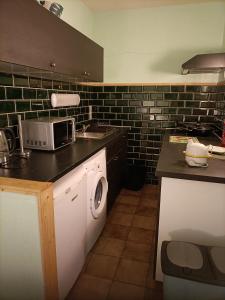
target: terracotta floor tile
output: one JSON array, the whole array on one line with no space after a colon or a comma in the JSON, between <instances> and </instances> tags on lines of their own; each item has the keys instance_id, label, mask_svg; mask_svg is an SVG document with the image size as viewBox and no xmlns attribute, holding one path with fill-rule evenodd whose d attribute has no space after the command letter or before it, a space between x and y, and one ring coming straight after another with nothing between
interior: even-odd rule
<instances>
[{"instance_id":1,"label":"terracotta floor tile","mask_svg":"<svg viewBox=\"0 0 225 300\"><path fill-rule=\"evenodd\" d=\"M132 226L135 227L146 229L153 230L155 230L156 226L156 217L147 217L135 215L133 219L133 221Z\"/></svg>"},{"instance_id":2,"label":"terracotta floor tile","mask_svg":"<svg viewBox=\"0 0 225 300\"><path fill-rule=\"evenodd\" d=\"M148 217L156 216L157 214L157 209L153 207L148 207L143 205L139 205L136 209L135 215L145 216Z\"/></svg>"},{"instance_id":3,"label":"terracotta floor tile","mask_svg":"<svg viewBox=\"0 0 225 300\"><path fill-rule=\"evenodd\" d=\"M115 224L127 226L131 226L133 218L133 215L129 214L126 214L118 212L113 212L109 220L109 221L111 224Z\"/></svg>"},{"instance_id":4,"label":"terracotta floor tile","mask_svg":"<svg viewBox=\"0 0 225 300\"><path fill-rule=\"evenodd\" d=\"M76 284L66 300L149 300L162 300L162 283L155 281L153 277L154 264L153 263L153 258L155 226L156 220L155 215L159 206L159 187L147 185L142 190L137 192L124 189L120 194L108 217L107 224L101 236L95 245L93 249L88 255L83 269ZM121 225L122 224L130 225L130 218L133 218L132 227ZM117 280L112 283L112 279Z\"/></svg>"},{"instance_id":5,"label":"terracotta floor tile","mask_svg":"<svg viewBox=\"0 0 225 300\"><path fill-rule=\"evenodd\" d=\"M134 260L137 260L149 263L150 261L150 257L152 254L151 248L149 245L143 244L127 241L122 255L123 258Z\"/></svg>"},{"instance_id":6,"label":"terracotta floor tile","mask_svg":"<svg viewBox=\"0 0 225 300\"><path fill-rule=\"evenodd\" d=\"M160 192L160 188L159 185L155 185L145 184L141 191L142 196L143 194L147 195L145 194L149 195L150 193L150 195L154 193L158 193Z\"/></svg>"},{"instance_id":7,"label":"terracotta floor tile","mask_svg":"<svg viewBox=\"0 0 225 300\"><path fill-rule=\"evenodd\" d=\"M152 289L146 289L145 294L144 300L163 300L163 291L156 290Z\"/></svg>"},{"instance_id":8,"label":"terracotta floor tile","mask_svg":"<svg viewBox=\"0 0 225 300\"><path fill-rule=\"evenodd\" d=\"M111 279L113 278L116 271L119 260L117 257L107 256L103 255L93 254L92 258L91 258L89 263L87 267L85 272L90 275L95 276L102 277L107 279Z\"/></svg>"},{"instance_id":9,"label":"terracotta floor tile","mask_svg":"<svg viewBox=\"0 0 225 300\"><path fill-rule=\"evenodd\" d=\"M100 278L94 277L86 274L82 274L76 283L76 284L72 289L66 300L105 300L107 297L107 295L111 286L112 282L111 280Z\"/></svg>"},{"instance_id":10,"label":"terracotta floor tile","mask_svg":"<svg viewBox=\"0 0 225 300\"><path fill-rule=\"evenodd\" d=\"M141 228L132 227L128 235L128 240L131 241L138 243L143 243L148 245L152 244L154 235L154 231Z\"/></svg>"},{"instance_id":11,"label":"terracotta floor tile","mask_svg":"<svg viewBox=\"0 0 225 300\"><path fill-rule=\"evenodd\" d=\"M111 238L107 238L101 237L96 244L93 250L94 253L96 254L100 254L112 256L119 257L122 255L123 250L125 246L125 241L118 239Z\"/></svg>"},{"instance_id":12,"label":"terracotta floor tile","mask_svg":"<svg viewBox=\"0 0 225 300\"><path fill-rule=\"evenodd\" d=\"M116 274L115 278L116 280L124 282L142 286L145 286L147 273L149 268L149 264L142 262L124 259L121 259Z\"/></svg>"},{"instance_id":13,"label":"terracotta floor tile","mask_svg":"<svg viewBox=\"0 0 225 300\"><path fill-rule=\"evenodd\" d=\"M113 224L107 224L102 234L103 237L113 238L122 239L120 240L125 240L127 239L130 227L125 226L121 225Z\"/></svg>"},{"instance_id":14,"label":"terracotta floor tile","mask_svg":"<svg viewBox=\"0 0 225 300\"><path fill-rule=\"evenodd\" d=\"M120 195L127 195L136 196L140 196L142 192L142 190L134 191L126 189L122 189L120 193Z\"/></svg>"},{"instance_id":15,"label":"terracotta floor tile","mask_svg":"<svg viewBox=\"0 0 225 300\"><path fill-rule=\"evenodd\" d=\"M151 207L158 209L160 204L160 203L159 199L152 197L148 197L144 196L143 198L143 195L140 199L140 206Z\"/></svg>"},{"instance_id":16,"label":"terracotta floor tile","mask_svg":"<svg viewBox=\"0 0 225 300\"><path fill-rule=\"evenodd\" d=\"M134 214L136 209L136 206L127 204L117 204L113 207L113 211L116 212L131 214Z\"/></svg>"},{"instance_id":17,"label":"terracotta floor tile","mask_svg":"<svg viewBox=\"0 0 225 300\"><path fill-rule=\"evenodd\" d=\"M93 255L93 252L91 251L87 254L84 265L82 269L82 273L85 272L86 268L87 268L88 264L91 259Z\"/></svg>"},{"instance_id":18,"label":"terracotta floor tile","mask_svg":"<svg viewBox=\"0 0 225 300\"><path fill-rule=\"evenodd\" d=\"M106 224L111 223L111 219L113 216L114 212L113 207L110 212L107 214L106 223Z\"/></svg>"},{"instance_id":19,"label":"terracotta floor tile","mask_svg":"<svg viewBox=\"0 0 225 300\"><path fill-rule=\"evenodd\" d=\"M137 206L138 205L140 201L140 197L139 196L125 195L121 195L123 196L119 196L116 201L117 204L125 204Z\"/></svg>"},{"instance_id":20,"label":"terracotta floor tile","mask_svg":"<svg viewBox=\"0 0 225 300\"><path fill-rule=\"evenodd\" d=\"M133 285L128 284L115 281L112 285L108 296L107 300L144 300L145 290L144 288Z\"/></svg>"}]
</instances>

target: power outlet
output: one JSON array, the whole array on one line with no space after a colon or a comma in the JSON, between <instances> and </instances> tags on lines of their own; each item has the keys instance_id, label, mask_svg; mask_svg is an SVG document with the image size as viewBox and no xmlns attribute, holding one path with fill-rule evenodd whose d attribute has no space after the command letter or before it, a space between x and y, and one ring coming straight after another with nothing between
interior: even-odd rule
<instances>
[{"instance_id":1,"label":"power outlet","mask_svg":"<svg viewBox=\"0 0 225 300\"><path fill-rule=\"evenodd\" d=\"M89 105L89 120L92 120L92 107L93 106Z\"/></svg>"}]
</instances>

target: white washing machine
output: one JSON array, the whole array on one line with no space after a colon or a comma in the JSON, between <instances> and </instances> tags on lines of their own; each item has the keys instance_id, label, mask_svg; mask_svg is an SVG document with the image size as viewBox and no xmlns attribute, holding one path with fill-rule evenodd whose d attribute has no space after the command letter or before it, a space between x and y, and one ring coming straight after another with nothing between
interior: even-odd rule
<instances>
[{"instance_id":1,"label":"white washing machine","mask_svg":"<svg viewBox=\"0 0 225 300\"><path fill-rule=\"evenodd\" d=\"M106 171L106 152L104 148L87 160L83 165L85 169L86 173L87 187L86 193L87 197L87 220L86 243L86 254L89 252L98 238L104 227L106 219L106 211L107 199L108 185Z\"/></svg>"},{"instance_id":2,"label":"white washing machine","mask_svg":"<svg viewBox=\"0 0 225 300\"><path fill-rule=\"evenodd\" d=\"M55 182L53 186L54 210L55 231L56 245L57 271L58 276L59 298L60 300L65 299L70 290L74 284L84 264L86 255L85 249L86 241L86 174L83 167L79 166Z\"/></svg>"}]
</instances>

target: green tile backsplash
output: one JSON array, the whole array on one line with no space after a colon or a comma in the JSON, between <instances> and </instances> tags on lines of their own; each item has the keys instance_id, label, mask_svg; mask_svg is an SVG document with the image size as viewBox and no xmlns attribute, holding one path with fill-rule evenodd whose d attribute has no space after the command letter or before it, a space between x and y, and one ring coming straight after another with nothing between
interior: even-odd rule
<instances>
[{"instance_id":1,"label":"green tile backsplash","mask_svg":"<svg viewBox=\"0 0 225 300\"><path fill-rule=\"evenodd\" d=\"M13 78L11 74L1 73L0 74L0 87L1 85L8 86L12 86L13 84Z\"/></svg>"},{"instance_id":2,"label":"green tile backsplash","mask_svg":"<svg viewBox=\"0 0 225 300\"><path fill-rule=\"evenodd\" d=\"M224 96L225 90L225 86L207 85L140 85L131 85L89 86L73 84L66 82L0 73L0 127L11 126L17 131L17 114L21 114L24 119L43 117L41 116L74 116L78 125L88 121L88 106L92 105L94 119L107 124L119 126L130 126L128 137L128 163L145 166L147 171L146 180L147 183L158 183L155 172L163 136L167 127L175 127L177 121L182 122L199 122L213 123L220 127L225 114L225 100ZM55 109L51 106L50 97L53 92L60 93L79 93L81 100L79 107L64 107Z\"/></svg>"},{"instance_id":3,"label":"green tile backsplash","mask_svg":"<svg viewBox=\"0 0 225 300\"><path fill-rule=\"evenodd\" d=\"M0 87L0 100L6 99L5 98L5 88L4 87Z\"/></svg>"},{"instance_id":4,"label":"green tile backsplash","mask_svg":"<svg viewBox=\"0 0 225 300\"><path fill-rule=\"evenodd\" d=\"M0 73L0 127L10 126L14 126L16 134L17 132L17 114L21 114L23 119L36 118L46 116L74 116L78 125L80 122L84 122L88 120L88 107L91 93L89 88L78 85L71 85L70 83L66 82L47 80L38 78L11 74ZM67 93L79 93L81 98L81 103L79 107L84 109L75 110L73 107L66 107L54 109L51 105L50 97L53 92L58 93L62 92Z\"/></svg>"},{"instance_id":5,"label":"green tile backsplash","mask_svg":"<svg viewBox=\"0 0 225 300\"><path fill-rule=\"evenodd\" d=\"M224 97L225 87L214 85L203 86L199 85L162 85L118 86L103 86L93 87L92 92L92 104L96 106L96 111L93 118L111 125L126 126L131 126L128 136L128 158L129 164L134 164L146 167L147 171L146 180L147 183L157 183L158 181L155 175L155 171L159 155L163 137L166 132L166 128L170 127L175 128L178 121L181 122L197 122L212 123L216 126L219 125L224 117L224 112L225 102Z\"/></svg>"}]
</instances>

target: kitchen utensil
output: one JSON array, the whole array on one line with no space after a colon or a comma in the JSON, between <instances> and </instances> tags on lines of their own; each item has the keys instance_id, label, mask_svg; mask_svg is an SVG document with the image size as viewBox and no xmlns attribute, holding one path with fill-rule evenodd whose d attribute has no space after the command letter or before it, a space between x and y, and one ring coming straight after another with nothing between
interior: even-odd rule
<instances>
[{"instance_id":1,"label":"kitchen utensil","mask_svg":"<svg viewBox=\"0 0 225 300\"><path fill-rule=\"evenodd\" d=\"M13 130L9 128L3 128L1 129L0 130L0 164L3 165L7 164L8 160L9 162L10 155L14 152L16 143L15 136Z\"/></svg>"},{"instance_id":2,"label":"kitchen utensil","mask_svg":"<svg viewBox=\"0 0 225 300\"><path fill-rule=\"evenodd\" d=\"M208 151L208 146L206 146L203 144L199 143L195 143L191 140L189 140L186 148L185 155L185 159L187 163L189 166L202 167L207 167L208 165L207 159L210 157Z\"/></svg>"},{"instance_id":3,"label":"kitchen utensil","mask_svg":"<svg viewBox=\"0 0 225 300\"><path fill-rule=\"evenodd\" d=\"M4 129L2 130L0 130L0 165L3 165L7 163L9 159L9 149Z\"/></svg>"},{"instance_id":4,"label":"kitchen utensil","mask_svg":"<svg viewBox=\"0 0 225 300\"><path fill-rule=\"evenodd\" d=\"M31 150L24 150L23 141L23 134L21 122L21 115L18 115L18 124L19 134L20 146L19 153L18 151L17 155L24 158L28 158L30 156Z\"/></svg>"},{"instance_id":5,"label":"kitchen utensil","mask_svg":"<svg viewBox=\"0 0 225 300\"><path fill-rule=\"evenodd\" d=\"M13 130L10 128L1 128L0 131L0 152L8 152L10 155L15 149L15 136Z\"/></svg>"},{"instance_id":6,"label":"kitchen utensil","mask_svg":"<svg viewBox=\"0 0 225 300\"><path fill-rule=\"evenodd\" d=\"M208 147L208 151L211 153L222 155L224 155L225 153L225 148L223 147L216 146L210 145Z\"/></svg>"},{"instance_id":7,"label":"kitchen utensil","mask_svg":"<svg viewBox=\"0 0 225 300\"><path fill-rule=\"evenodd\" d=\"M205 124L197 123L193 129L193 131L192 129L193 135L202 136L209 136L212 132L212 127L209 125Z\"/></svg>"},{"instance_id":8,"label":"kitchen utensil","mask_svg":"<svg viewBox=\"0 0 225 300\"><path fill-rule=\"evenodd\" d=\"M7 141L5 134L4 128L3 130L0 130L0 152L9 152L9 149Z\"/></svg>"},{"instance_id":9,"label":"kitchen utensil","mask_svg":"<svg viewBox=\"0 0 225 300\"><path fill-rule=\"evenodd\" d=\"M179 122L177 123L177 127L176 129L180 131L184 131L187 134L195 136L208 136L213 133L213 128L211 125L202 123L188 123L182 122L184 123Z\"/></svg>"}]
</instances>

